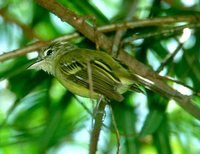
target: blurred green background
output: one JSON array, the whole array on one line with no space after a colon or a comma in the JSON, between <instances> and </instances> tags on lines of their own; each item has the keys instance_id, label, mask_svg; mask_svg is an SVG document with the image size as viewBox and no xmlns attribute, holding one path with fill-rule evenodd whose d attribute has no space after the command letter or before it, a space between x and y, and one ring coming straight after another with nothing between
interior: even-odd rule
<instances>
[{"instance_id":1,"label":"blurred green background","mask_svg":"<svg viewBox=\"0 0 200 154\"><path fill-rule=\"evenodd\" d=\"M92 117L85 108L86 106L92 113L93 105L90 99L80 97L74 95L60 85L55 78L41 71L27 70L27 67L34 62L37 56L36 52L17 58L8 60L0 63L0 154L36 154L40 153L53 154L84 154L88 153L89 141L92 121ZM200 122L180 108L175 102L164 97L159 94L146 90L146 95L136 93L128 92L124 95L126 99L121 103L111 102L111 104L120 135L120 154L196 154L200 153ZM128 38L135 34L142 35L156 33L161 34L154 36L129 42L123 45L127 51L150 68L156 71L165 57L176 49L180 42L180 38L187 37L183 46L169 64L166 65L160 74L170 76L196 89L200 88L200 39L199 30L185 29L186 33L171 33L163 36L162 32L166 27L151 26L151 27L138 28L126 31L122 39ZM38 40L48 40L52 39L75 32L74 28L63 22L53 14L38 5L32 0L0 0L0 54L24 47ZM135 20L165 16L188 15L200 15L200 4L199 0L94 0L86 0L83 2L79 0L60 0L59 2L78 14L83 16L92 15L96 16L96 22L97 26L101 26L127 20ZM117 141L114 129L112 123L112 118L110 109L106 107L104 123L107 127L103 127L100 138L98 152L102 154L112 154L116 153L117 147ZM82 36L81 39L77 39L80 45L89 48L95 48L95 45ZM192 90L171 82L169 84L178 90L185 94L191 94ZM195 103L200 104L200 97L193 97ZM109 32L107 36L114 37L115 32ZM176 24L170 26L176 26Z\"/></svg>"}]
</instances>

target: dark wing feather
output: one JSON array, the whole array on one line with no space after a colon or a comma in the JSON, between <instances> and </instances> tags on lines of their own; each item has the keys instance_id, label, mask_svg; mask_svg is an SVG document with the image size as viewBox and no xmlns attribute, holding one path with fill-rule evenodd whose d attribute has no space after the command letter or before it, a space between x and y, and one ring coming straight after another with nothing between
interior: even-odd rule
<instances>
[{"instance_id":1,"label":"dark wing feather","mask_svg":"<svg viewBox=\"0 0 200 154\"><path fill-rule=\"evenodd\" d=\"M123 96L116 91L116 89L120 84L120 80L112 74L112 71L106 66L102 63L102 62L94 60L96 61L91 62L92 80L93 88L94 92L101 94L109 98L116 99L114 100L121 101L123 98ZM73 62L69 64L63 63L61 65L61 71L66 74L67 78L72 81L73 81L78 84L81 85L86 88L89 89L89 84L87 68L87 64L80 63L76 61L73 61Z\"/></svg>"}]
</instances>

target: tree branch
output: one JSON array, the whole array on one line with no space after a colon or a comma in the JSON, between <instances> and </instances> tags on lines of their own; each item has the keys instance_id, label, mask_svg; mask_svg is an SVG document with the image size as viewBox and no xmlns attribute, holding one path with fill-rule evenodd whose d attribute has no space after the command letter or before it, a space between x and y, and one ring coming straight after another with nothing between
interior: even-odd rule
<instances>
[{"instance_id":1,"label":"tree branch","mask_svg":"<svg viewBox=\"0 0 200 154\"><path fill-rule=\"evenodd\" d=\"M90 139L90 148L89 152L90 150L89 154L96 154L97 150L97 147L100 134L101 128L103 124L103 118L104 112L106 105L106 103L104 99L100 98L100 99L95 110L94 111L94 116L95 114L94 118L95 124L94 122L94 127L93 127Z\"/></svg>"},{"instance_id":2,"label":"tree branch","mask_svg":"<svg viewBox=\"0 0 200 154\"><path fill-rule=\"evenodd\" d=\"M5 53L0 55L0 62L2 62L6 60L18 57L34 51L36 51L45 46L51 43L52 42L61 41L65 41L76 38L80 36L79 33L72 33L74 34L59 37L53 40L49 41L39 41L33 44L27 46L23 48L18 49L8 52Z\"/></svg>"},{"instance_id":3,"label":"tree branch","mask_svg":"<svg viewBox=\"0 0 200 154\"><path fill-rule=\"evenodd\" d=\"M6 60L18 57L24 55L33 51L35 51L48 44L46 43L48 42L38 42L32 45L30 45L26 47L19 49L14 50L10 52L5 53L1 55L0 56L0 62L2 62Z\"/></svg>"}]
</instances>

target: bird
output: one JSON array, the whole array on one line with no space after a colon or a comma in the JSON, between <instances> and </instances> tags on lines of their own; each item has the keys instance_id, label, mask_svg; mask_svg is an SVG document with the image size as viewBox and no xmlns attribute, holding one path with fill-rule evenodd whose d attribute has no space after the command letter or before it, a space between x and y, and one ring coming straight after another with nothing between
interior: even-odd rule
<instances>
[{"instance_id":1,"label":"bird","mask_svg":"<svg viewBox=\"0 0 200 154\"><path fill-rule=\"evenodd\" d=\"M80 96L87 97L93 99L98 99L102 96L106 98L120 102L124 99L122 94L129 90L139 92L143 92L138 85L137 81L129 70L122 65L122 64L107 53L103 51L81 48L76 45L66 41L60 41L58 42L54 42L49 45L42 48L39 53L39 57L37 61L28 68L31 69L42 70L52 75L65 87L70 91L75 94Z\"/></svg>"}]
</instances>

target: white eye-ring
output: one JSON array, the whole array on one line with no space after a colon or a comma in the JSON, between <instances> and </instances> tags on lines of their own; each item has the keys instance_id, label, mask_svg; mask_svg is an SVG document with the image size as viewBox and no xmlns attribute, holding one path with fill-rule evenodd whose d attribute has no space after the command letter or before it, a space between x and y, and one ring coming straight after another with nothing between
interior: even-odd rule
<instances>
[{"instance_id":1,"label":"white eye-ring","mask_svg":"<svg viewBox=\"0 0 200 154\"><path fill-rule=\"evenodd\" d=\"M53 50L51 49L47 49L44 53L45 58L46 56L50 56L53 52Z\"/></svg>"}]
</instances>

